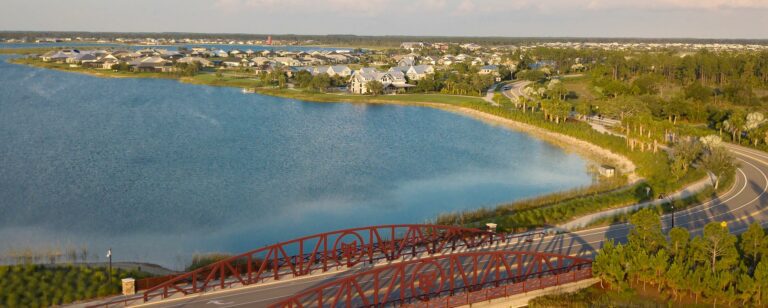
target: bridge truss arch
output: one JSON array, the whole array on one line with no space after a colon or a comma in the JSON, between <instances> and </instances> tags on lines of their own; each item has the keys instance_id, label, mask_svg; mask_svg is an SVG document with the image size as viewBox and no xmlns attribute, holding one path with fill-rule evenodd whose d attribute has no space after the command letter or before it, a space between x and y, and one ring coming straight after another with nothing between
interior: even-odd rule
<instances>
[{"instance_id":1,"label":"bridge truss arch","mask_svg":"<svg viewBox=\"0 0 768 308\"><path fill-rule=\"evenodd\" d=\"M479 229L450 226L415 224L404 225L382 225L340 230L308 236L259 248L222 260L201 268L176 276L165 282L145 290L138 295L144 302L152 300L254 284L294 277L309 275L334 269L348 268L364 263L391 262L407 256L413 257L470 249L530 236L535 233L512 235L502 234Z\"/></svg>"},{"instance_id":2,"label":"bridge truss arch","mask_svg":"<svg viewBox=\"0 0 768 308\"><path fill-rule=\"evenodd\" d=\"M479 251L444 255L390 264L336 280L305 291L271 305L272 308L317 307L379 307L402 306L439 307L455 307L536 290L591 278L591 260L583 258L526 251Z\"/></svg>"}]
</instances>

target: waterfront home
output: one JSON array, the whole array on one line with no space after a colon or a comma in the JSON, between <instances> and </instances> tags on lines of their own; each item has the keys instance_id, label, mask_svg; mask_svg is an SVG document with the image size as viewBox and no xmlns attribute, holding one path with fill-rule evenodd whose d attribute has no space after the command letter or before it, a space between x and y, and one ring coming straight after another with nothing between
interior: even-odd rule
<instances>
[{"instance_id":1,"label":"waterfront home","mask_svg":"<svg viewBox=\"0 0 768 308\"><path fill-rule=\"evenodd\" d=\"M172 72L176 70L171 61L162 58L157 56L153 56L151 57L145 57L134 60L128 63L129 67L130 65L134 71L141 72Z\"/></svg>"},{"instance_id":2,"label":"waterfront home","mask_svg":"<svg viewBox=\"0 0 768 308\"><path fill-rule=\"evenodd\" d=\"M99 69L112 69L113 66L119 64L120 62L121 61L114 56L110 54L100 58L96 61L89 63L84 63L83 66L85 67L89 67Z\"/></svg>"},{"instance_id":3,"label":"waterfront home","mask_svg":"<svg viewBox=\"0 0 768 308\"><path fill-rule=\"evenodd\" d=\"M366 71L358 70L351 76L349 83L349 92L359 94L365 94L369 93L368 84L373 81L379 81L383 86L383 91L385 94L400 93L405 92L407 88L414 86L406 83L405 75L401 72L397 71L389 72L381 72L374 70L373 71L367 70Z\"/></svg>"},{"instance_id":4,"label":"waterfront home","mask_svg":"<svg viewBox=\"0 0 768 308\"><path fill-rule=\"evenodd\" d=\"M73 59L72 57L71 63L81 64L81 65L95 62L100 58L91 52L82 52L74 57ZM68 62L69 64L69 59Z\"/></svg>"},{"instance_id":5,"label":"waterfront home","mask_svg":"<svg viewBox=\"0 0 768 308\"><path fill-rule=\"evenodd\" d=\"M49 62L53 62L64 63L68 62L68 59L72 59L79 54L79 50L60 50L50 53L52 54L46 53L41 57L43 61Z\"/></svg>"}]
</instances>

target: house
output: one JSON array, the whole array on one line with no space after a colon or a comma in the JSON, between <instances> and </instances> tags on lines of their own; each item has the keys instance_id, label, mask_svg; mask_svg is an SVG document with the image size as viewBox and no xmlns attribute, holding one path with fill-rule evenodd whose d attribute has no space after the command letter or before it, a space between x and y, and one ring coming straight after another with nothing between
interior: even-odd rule
<instances>
[{"instance_id":1,"label":"house","mask_svg":"<svg viewBox=\"0 0 768 308\"><path fill-rule=\"evenodd\" d=\"M472 60L471 65L485 65L486 63L482 58L478 57L477 57Z\"/></svg>"},{"instance_id":2,"label":"house","mask_svg":"<svg viewBox=\"0 0 768 308\"><path fill-rule=\"evenodd\" d=\"M134 71L143 72L172 72L176 70L171 61L162 58L158 56L153 56L149 57L145 57L134 60L127 64L132 67Z\"/></svg>"},{"instance_id":3,"label":"house","mask_svg":"<svg viewBox=\"0 0 768 308\"><path fill-rule=\"evenodd\" d=\"M482 75L492 74L495 76L499 75L499 70L498 66L494 65L488 65L481 67L478 73Z\"/></svg>"},{"instance_id":4,"label":"house","mask_svg":"<svg viewBox=\"0 0 768 308\"><path fill-rule=\"evenodd\" d=\"M217 57L226 58L230 55L225 51L220 49L212 52L212 56Z\"/></svg>"},{"instance_id":5,"label":"house","mask_svg":"<svg viewBox=\"0 0 768 308\"><path fill-rule=\"evenodd\" d=\"M416 65L408 68L405 74L410 80L420 80L425 79L427 75L436 73L432 65Z\"/></svg>"},{"instance_id":6,"label":"house","mask_svg":"<svg viewBox=\"0 0 768 308\"><path fill-rule=\"evenodd\" d=\"M323 74L323 73L333 77L334 76L348 77L348 76L352 75L352 71L349 67L342 65L337 65L335 66L319 66L309 70L308 71L313 75Z\"/></svg>"},{"instance_id":7,"label":"house","mask_svg":"<svg viewBox=\"0 0 768 308\"><path fill-rule=\"evenodd\" d=\"M176 60L181 58L185 56L181 53L177 51L171 51L163 49L158 51L158 55L164 59L171 60Z\"/></svg>"},{"instance_id":8,"label":"house","mask_svg":"<svg viewBox=\"0 0 768 308\"><path fill-rule=\"evenodd\" d=\"M382 84L384 93L388 94L405 92L407 88L414 86L406 83L405 75L401 72L397 71L391 72L381 72L374 70L357 70L351 77L349 83L349 90L351 93L364 94L371 93L368 88L368 84L373 81L377 81Z\"/></svg>"},{"instance_id":9,"label":"house","mask_svg":"<svg viewBox=\"0 0 768 308\"><path fill-rule=\"evenodd\" d=\"M471 51L475 51L480 49L483 47L479 45L474 43L470 43L466 44L460 45L460 47L467 49Z\"/></svg>"},{"instance_id":10,"label":"house","mask_svg":"<svg viewBox=\"0 0 768 308\"><path fill-rule=\"evenodd\" d=\"M136 51L136 53L137 53L144 57L149 57L159 55L159 53L153 49L141 49Z\"/></svg>"},{"instance_id":11,"label":"house","mask_svg":"<svg viewBox=\"0 0 768 308\"><path fill-rule=\"evenodd\" d=\"M273 60L277 63L279 63L286 66L301 66L302 62L294 58L290 57L275 57Z\"/></svg>"},{"instance_id":12,"label":"house","mask_svg":"<svg viewBox=\"0 0 768 308\"><path fill-rule=\"evenodd\" d=\"M413 51L417 49L420 49L424 47L426 45L422 42L402 42L400 46L401 48L406 49Z\"/></svg>"},{"instance_id":13,"label":"house","mask_svg":"<svg viewBox=\"0 0 768 308\"><path fill-rule=\"evenodd\" d=\"M178 60L177 59L177 63L185 63L187 64L198 63L203 67L213 67L213 63L210 61L204 58L198 57L185 57Z\"/></svg>"},{"instance_id":14,"label":"house","mask_svg":"<svg viewBox=\"0 0 768 308\"><path fill-rule=\"evenodd\" d=\"M257 66L261 66L270 62L271 61L267 58L258 56L260 57L255 57L250 60L251 62Z\"/></svg>"},{"instance_id":15,"label":"house","mask_svg":"<svg viewBox=\"0 0 768 308\"><path fill-rule=\"evenodd\" d=\"M412 66L416 64L416 62L414 58L404 57L398 61L397 66L405 67L410 66Z\"/></svg>"},{"instance_id":16,"label":"house","mask_svg":"<svg viewBox=\"0 0 768 308\"><path fill-rule=\"evenodd\" d=\"M425 56L427 57L423 57L420 62L426 64L436 65L437 64L437 60L434 57L430 56Z\"/></svg>"},{"instance_id":17,"label":"house","mask_svg":"<svg viewBox=\"0 0 768 308\"><path fill-rule=\"evenodd\" d=\"M242 65L241 61L232 59L230 59L222 62L222 66L230 68L237 67L241 67Z\"/></svg>"},{"instance_id":18,"label":"house","mask_svg":"<svg viewBox=\"0 0 768 308\"><path fill-rule=\"evenodd\" d=\"M97 61L99 58L94 54L90 52L84 52L75 56L72 62L80 64L92 63Z\"/></svg>"},{"instance_id":19,"label":"house","mask_svg":"<svg viewBox=\"0 0 768 308\"><path fill-rule=\"evenodd\" d=\"M330 66L327 71L330 76L334 76L347 77L351 75L352 74L352 70L347 66L343 65L333 65L335 66Z\"/></svg>"},{"instance_id":20,"label":"house","mask_svg":"<svg viewBox=\"0 0 768 308\"><path fill-rule=\"evenodd\" d=\"M444 55L439 61L438 59L438 64L448 66L449 66L456 62L455 61L454 57L451 55Z\"/></svg>"},{"instance_id":21,"label":"house","mask_svg":"<svg viewBox=\"0 0 768 308\"><path fill-rule=\"evenodd\" d=\"M336 63L345 63L349 61L349 57L344 55L338 54L329 54L324 56L326 58L331 62Z\"/></svg>"},{"instance_id":22,"label":"house","mask_svg":"<svg viewBox=\"0 0 768 308\"><path fill-rule=\"evenodd\" d=\"M80 52L77 50L60 50L50 54L46 54L42 57L43 61L50 62L69 63L74 60L74 59Z\"/></svg>"}]
</instances>

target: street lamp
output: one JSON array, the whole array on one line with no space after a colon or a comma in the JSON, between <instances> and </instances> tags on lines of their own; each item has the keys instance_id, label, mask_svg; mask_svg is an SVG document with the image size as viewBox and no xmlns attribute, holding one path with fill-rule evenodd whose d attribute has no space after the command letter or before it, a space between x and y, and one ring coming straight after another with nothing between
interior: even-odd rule
<instances>
[{"instance_id":1,"label":"street lamp","mask_svg":"<svg viewBox=\"0 0 768 308\"><path fill-rule=\"evenodd\" d=\"M106 257L108 258L108 280L111 285L111 277L112 259L112 251L110 247L107 251Z\"/></svg>"}]
</instances>

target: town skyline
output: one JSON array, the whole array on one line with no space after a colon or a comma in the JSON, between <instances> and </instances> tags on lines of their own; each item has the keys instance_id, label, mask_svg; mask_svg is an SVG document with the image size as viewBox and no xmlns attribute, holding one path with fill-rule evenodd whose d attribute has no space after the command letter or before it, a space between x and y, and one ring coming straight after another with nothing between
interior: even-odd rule
<instances>
[{"instance_id":1,"label":"town skyline","mask_svg":"<svg viewBox=\"0 0 768 308\"><path fill-rule=\"evenodd\" d=\"M728 39L768 39L768 17L768 2L748 0L717 0L697 1L675 0L654 0L645 2L584 0L568 1L557 0L539 1L474 1L470 0L378 1L323 0L313 2L301 1L246 0L136 1L131 6L136 8L146 6L152 7L144 14L136 15L117 10L109 3L84 0L74 0L66 3L44 0L21 1L9 0L0 14L0 31L49 31L136 32L233 33L256 34L262 33L310 35L326 34L432 36L545 37L679 38ZM730 27L719 27L726 23Z\"/></svg>"}]
</instances>

